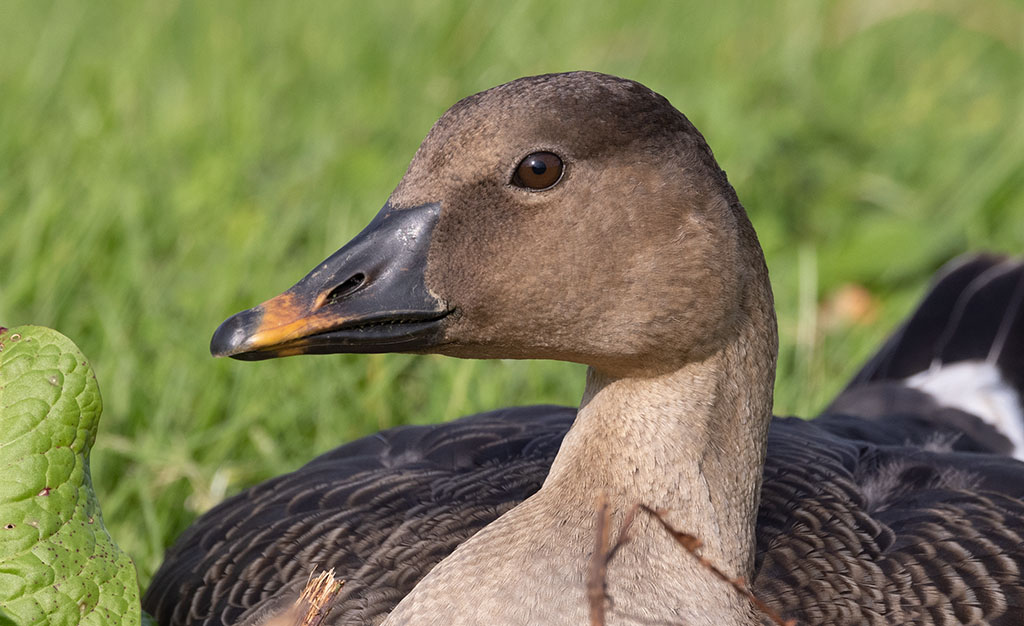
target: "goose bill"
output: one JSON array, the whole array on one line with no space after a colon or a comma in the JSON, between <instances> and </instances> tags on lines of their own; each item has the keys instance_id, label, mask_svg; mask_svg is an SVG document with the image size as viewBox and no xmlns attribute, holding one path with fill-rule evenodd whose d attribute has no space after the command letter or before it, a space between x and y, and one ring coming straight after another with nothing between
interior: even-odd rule
<instances>
[{"instance_id":1,"label":"goose bill","mask_svg":"<svg viewBox=\"0 0 1024 626\"><path fill-rule=\"evenodd\" d=\"M214 332L210 348L213 356L227 356L244 360L258 360L302 354L398 352L413 352L436 345L441 339L444 321L451 311L427 289L425 282L426 263L431 234L440 212L440 204L434 203L408 208L395 208L388 203L358 236L319 265L286 292L259 305L230 317Z\"/></svg>"}]
</instances>

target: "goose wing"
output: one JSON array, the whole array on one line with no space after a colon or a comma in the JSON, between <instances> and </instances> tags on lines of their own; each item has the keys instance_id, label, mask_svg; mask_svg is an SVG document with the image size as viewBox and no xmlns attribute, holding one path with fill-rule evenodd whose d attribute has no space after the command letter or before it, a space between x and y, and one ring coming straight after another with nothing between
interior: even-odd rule
<instances>
[{"instance_id":1,"label":"goose wing","mask_svg":"<svg viewBox=\"0 0 1024 626\"><path fill-rule=\"evenodd\" d=\"M260 617L294 601L312 570L334 569L338 579L346 581L331 617L341 623L366 623L392 609L426 572L460 543L539 488L576 410L545 405L496 410L441 425L397 427L353 442L326 453L292 473L277 477L228 499L198 519L168 551L145 596L144 605L161 624L233 624L247 618L258 624Z\"/></svg>"},{"instance_id":2,"label":"goose wing","mask_svg":"<svg viewBox=\"0 0 1024 626\"><path fill-rule=\"evenodd\" d=\"M965 624L1024 625L1024 584L1024 464L1011 458L989 454L952 451L942 442L924 447L880 444L835 435L825 426L792 418L772 422L757 530L758 548L754 588L773 608L803 624Z\"/></svg>"}]
</instances>

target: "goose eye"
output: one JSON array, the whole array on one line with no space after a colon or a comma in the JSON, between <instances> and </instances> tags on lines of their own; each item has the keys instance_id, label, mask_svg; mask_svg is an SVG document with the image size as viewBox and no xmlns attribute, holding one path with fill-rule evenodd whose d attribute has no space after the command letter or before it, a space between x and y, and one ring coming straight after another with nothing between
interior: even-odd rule
<instances>
[{"instance_id":1,"label":"goose eye","mask_svg":"<svg viewBox=\"0 0 1024 626\"><path fill-rule=\"evenodd\" d=\"M531 189L542 190L551 187L559 181L563 172L563 161L556 155L549 152L537 152L529 155L521 161L516 170L512 180L514 185Z\"/></svg>"}]
</instances>

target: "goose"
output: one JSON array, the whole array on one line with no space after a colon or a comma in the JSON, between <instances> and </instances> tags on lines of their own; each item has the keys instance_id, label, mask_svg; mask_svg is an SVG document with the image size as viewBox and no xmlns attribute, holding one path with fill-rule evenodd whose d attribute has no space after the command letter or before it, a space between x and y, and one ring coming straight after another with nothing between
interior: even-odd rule
<instances>
[{"instance_id":1,"label":"goose","mask_svg":"<svg viewBox=\"0 0 1024 626\"><path fill-rule=\"evenodd\" d=\"M212 337L212 354L250 361L303 354L395 352L432 353L468 358L556 359L588 365L580 408L537 406L497 410L439 425L398 427L343 445L293 472L242 492L200 517L169 549L145 596L144 607L162 624L266 624L292 603L312 572L333 568L344 582L325 619L330 624L587 624L586 571L595 550L596 502L607 502L612 537L630 521L629 537L607 565L607 623L750 626L765 617L675 542L655 517L628 513L639 503L661 512L668 523L701 539L701 555L730 577L741 577L770 609L801 624L1024 624L1024 452L1020 394L1024 380L1024 264L992 255L969 256L943 268L919 307L821 416L809 421L771 416L778 339L773 299L762 250L745 210L702 136L666 99L636 82L588 71L523 78L463 99L434 125L381 211L362 232L283 294L226 320Z\"/></svg>"}]
</instances>

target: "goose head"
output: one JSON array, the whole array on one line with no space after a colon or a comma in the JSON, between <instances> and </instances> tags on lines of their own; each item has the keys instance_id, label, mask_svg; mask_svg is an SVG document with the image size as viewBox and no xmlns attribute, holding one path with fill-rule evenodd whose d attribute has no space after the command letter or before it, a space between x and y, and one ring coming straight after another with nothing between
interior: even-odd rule
<instances>
[{"instance_id":1,"label":"goose head","mask_svg":"<svg viewBox=\"0 0 1024 626\"><path fill-rule=\"evenodd\" d=\"M653 375L705 357L734 335L754 292L771 301L760 247L737 197L700 133L666 99L636 82L596 73L576 72L523 78L461 100L441 117L418 149L406 173L376 218L357 236L283 294L225 320L211 340L212 354L252 360L309 353L412 352L479 358L537 358L580 362L613 376Z\"/></svg>"}]
</instances>

